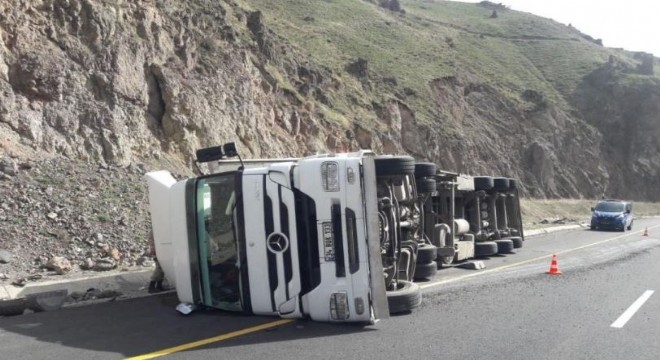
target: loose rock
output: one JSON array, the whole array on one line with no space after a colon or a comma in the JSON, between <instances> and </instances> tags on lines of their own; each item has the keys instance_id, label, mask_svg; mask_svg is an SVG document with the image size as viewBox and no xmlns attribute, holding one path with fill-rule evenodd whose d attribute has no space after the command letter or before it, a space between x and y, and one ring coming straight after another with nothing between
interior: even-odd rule
<instances>
[{"instance_id":1,"label":"loose rock","mask_svg":"<svg viewBox=\"0 0 660 360\"><path fill-rule=\"evenodd\" d=\"M0 250L0 264L6 264L10 262L13 256L9 251L5 250Z\"/></svg>"},{"instance_id":2,"label":"loose rock","mask_svg":"<svg viewBox=\"0 0 660 360\"><path fill-rule=\"evenodd\" d=\"M114 269L116 266L116 262L113 260L108 258L105 258L97 260L94 266L94 270L99 271L108 271Z\"/></svg>"},{"instance_id":3,"label":"loose rock","mask_svg":"<svg viewBox=\"0 0 660 360\"><path fill-rule=\"evenodd\" d=\"M62 275L67 273L72 270L72 266L69 260L63 257L52 257L46 264L46 268L57 271L57 274Z\"/></svg>"}]
</instances>

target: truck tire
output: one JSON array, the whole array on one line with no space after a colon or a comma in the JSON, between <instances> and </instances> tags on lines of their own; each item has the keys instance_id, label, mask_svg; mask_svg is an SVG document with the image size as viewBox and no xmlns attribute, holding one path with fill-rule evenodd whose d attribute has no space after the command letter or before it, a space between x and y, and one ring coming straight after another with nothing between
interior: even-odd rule
<instances>
[{"instance_id":1,"label":"truck tire","mask_svg":"<svg viewBox=\"0 0 660 360\"><path fill-rule=\"evenodd\" d=\"M509 238L513 243L513 247L516 248L522 248L523 246L523 242L522 238L518 236L514 236L514 237Z\"/></svg>"},{"instance_id":2,"label":"truck tire","mask_svg":"<svg viewBox=\"0 0 660 360\"><path fill-rule=\"evenodd\" d=\"M509 239L502 239L498 240L494 240L494 241L497 245L498 250L498 254L508 254L513 252L514 244L512 243L514 242Z\"/></svg>"},{"instance_id":3,"label":"truck tire","mask_svg":"<svg viewBox=\"0 0 660 360\"><path fill-rule=\"evenodd\" d=\"M14 316L23 314L27 306L25 298L19 298L15 299L5 300L0 303L0 316Z\"/></svg>"},{"instance_id":4,"label":"truck tire","mask_svg":"<svg viewBox=\"0 0 660 360\"><path fill-rule=\"evenodd\" d=\"M390 314L394 314L408 312L420 306L421 304L421 290L417 284L407 281L399 280L397 290L387 291L386 293L388 304Z\"/></svg>"},{"instance_id":5,"label":"truck tire","mask_svg":"<svg viewBox=\"0 0 660 360\"><path fill-rule=\"evenodd\" d=\"M474 183L475 189L476 191L485 190L491 190L494 186L493 178L492 177L482 176L477 176L479 177L474 177Z\"/></svg>"},{"instance_id":6,"label":"truck tire","mask_svg":"<svg viewBox=\"0 0 660 360\"><path fill-rule=\"evenodd\" d=\"M457 261L456 259L457 255L453 255L455 256L448 256L440 257L438 258L443 265L450 265L456 261Z\"/></svg>"},{"instance_id":7,"label":"truck tire","mask_svg":"<svg viewBox=\"0 0 660 360\"><path fill-rule=\"evenodd\" d=\"M435 191L436 191L436 183L435 179L423 178L418 178L420 179L416 179L416 184L417 192L420 193L431 193Z\"/></svg>"},{"instance_id":8,"label":"truck tire","mask_svg":"<svg viewBox=\"0 0 660 360\"><path fill-rule=\"evenodd\" d=\"M428 279L435 275L438 271L438 267L437 262L433 261L429 263L423 264L417 263L414 274L414 279Z\"/></svg>"},{"instance_id":9,"label":"truck tire","mask_svg":"<svg viewBox=\"0 0 660 360\"><path fill-rule=\"evenodd\" d=\"M407 156L378 156L373 160L375 161L376 175L379 176L413 175L415 171L415 161L413 157Z\"/></svg>"},{"instance_id":10,"label":"truck tire","mask_svg":"<svg viewBox=\"0 0 660 360\"><path fill-rule=\"evenodd\" d=\"M433 163L427 162L423 162L421 163L416 163L415 166L415 177L417 178L430 177L434 177L436 173L436 165Z\"/></svg>"},{"instance_id":11,"label":"truck tire","mask_svg":"<svg viewBox=\"0 0 660 360\"><path fill-rule=\"evenodd\" d=\"M508 178L498 177L493 179L494 185L494 190L499 191L505 191L509 190L510 183Z\"/></svg>"},{"instance_id":12,"label":"truck tire","mask_svg":"<svg viewBox=\"0 0 660 360\"><path fill-rule=\"evenodd\" d=\"M509 188L510 190L514 190L518 188L517 180L512 178L509 178Z\"/></svg>"},{"instance_id":13,"label":"truck tire","mask_svg":"<svg viewBox=\"0 0 660 360\"><path fill-rule=\"evenodd\" d=\"M62 290L57 290L39 293L40 294L30 294L26 296L27 308L35 312L50 311L58 310L62 307L68 296L68 290L64 289Z\"/></svg>"},{"instance_id":14,"label":"truck tire","mask_svg":"<svg viewBox=\"0 0 660 360\"><path fill-rule=\"evenodd\" d=\"M423 244L418 247L417 252L417 264L426 264L431 262L435 260L437 256L437 247L433 245L429 244Z\"/></svg>"},{"instance_id":15,"label":"truck tire","mask_svg":"<svg viewBox=\"0 0 660 360\"><path fill-rule=\"evenodd\" d=\"M475 242L475 257L484 257L493 255L497 254L498 251L498 247L496 243L492 241L488 241L484 242Z\"/></svg>"}]
</instances>

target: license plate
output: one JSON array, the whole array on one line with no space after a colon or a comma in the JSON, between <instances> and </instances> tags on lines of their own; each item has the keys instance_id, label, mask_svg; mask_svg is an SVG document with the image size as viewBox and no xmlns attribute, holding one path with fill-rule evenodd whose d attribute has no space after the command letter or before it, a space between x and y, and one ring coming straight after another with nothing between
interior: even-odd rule
<instances>
[{"instance_id":1,"label":"license plate","mask_svg":"<svg viewBox=\"0 0 660 360\"><path fill-rule=\"evenodd\" d=\"M332 228L332 223L328 222L322 224L322 228L324 248L325 261L335 261L334 238Z\"/></svg>"}]
</instances>

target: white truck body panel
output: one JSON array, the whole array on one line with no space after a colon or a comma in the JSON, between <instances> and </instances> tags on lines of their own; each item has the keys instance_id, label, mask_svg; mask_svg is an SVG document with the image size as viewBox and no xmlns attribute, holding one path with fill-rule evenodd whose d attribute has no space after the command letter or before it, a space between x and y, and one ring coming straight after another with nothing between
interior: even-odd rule
<instances>
[{"instance_id":1,"label":"white truck body panel","mask_svg":"<svg viewBox=\"0 0 660 360\"><path fill-rule=\"evenodd\" d=\"M365 226L364 201L362 195L362 185L360 181L360 160L355 158L347 159L320 158L308 160L300 165L297 172L299 176L299 187L302 192L313 194L324 194L315 198L317 207L318 231L322 238L324 230L323 224L332 222L331 205L339 205L341 209L343 239L348 239L346 209L349 208L355 211L357 238L366 240ZM343 246L343 254L346 277L336 277L336 254L329 254L325 248L320 249L319 257L321 265L321 285L304 296L304 303L308 306L311 319L321 321L332 321L328 313L329 300L332 293L346 292L349 300L349 317L369 322L370 313L366 311L360 315L355 312L354 299L361 298L367 305L370 294L368 241L364 241L356 248L359 261L358 270L351 274L349 267L350 256L348 246ZM323 190L319 170L322 162L337 162L338 166L341 192L327 192ZM350 167L355 175L353 183L349 183L347 179L347 172Z\"/></svg>"},{"instance_id":2,"label":"white truck body panel","mask_svg":"<svg viewBox=\"0 0 660 360\"><path fill-rule=\"evenodd\" d=\"M193 294L191 280L190 257L188 243L184 240L188 238L185 208L185 181L177 182L167 170L147 173L149 188L149 199L151 210L151 216L155 248L158 260L163 270L167 274L169 283L176 288L179 300L183 302L193 302Z\"/></svg>"},{"instance_id":3,"label":"white truck body panel","mask_svg":"<svg viewBox=\"0 0 660 360\"><path fill-rule=\"evenodd\" d=\"M475 190L474 183L474 179L472 176L459 174L456 179L457 186L457 190L462 191L473 191Z\"/></svg>"},{"instance_id":4,"label":"white truck body panel","mask_svg":"<svg viewBox=\"0 0 660 360\"><path fill-rule=\"evenodd\" d=\"M248 261L252 263L268 264L269 266L250 267L249 273L252 309L255 314L300 317L301 313L297 298L301 288L299 271L297 242L290 239L297 239L296 229L295 203L288 174L292 167L293 163L279 163L266 168L247 169L243 175L243 181L245 208L247 248ZM266 243L274 236L282 236L285 240L285 247L280 251L273 251ZM274 260L276 272L277 286L272 294L269 287L270 265ZM290 261L292 274L288 280L285 272L285 262ZM272 216L272 232L268 233L267 222L262 220ZM272 214L266 214L265 201L269 201ZM282 229L285 218L287 221L287 229ZM283 207L287 210L287 214L280 213ZM288 260L284 259L288 252Z\"/></svg>"},{"instance_id":5,"label":"white truck body panel","mask_svg":"<svg viewBox=\"0 0 660 360\"><path fill-rule=\"evenodd\" d=\"M238 232L243 232L249 289L250 309L254 314L296 318L307 316L316 321L359 321L370 322L389 317L383 277L378 227L375 167L371 151L357 153L307 157L290 161L273 161L261 160L252 164L239 173L242 192L241 196L244 226ZM167 171L147 173L154 232L158 257L167 277L176 286L179 301L194 303L204 289L191 269L198 260L191 259L191 245L197 239L188 239L188 226L200 226L196 213L187 213L186 191L187 181L176 182ZM302 285L299 245L310 241L318 247L318 266L314 272L321 279L312 286L307 284L306 294L301 296ZM308 219L298 218L298 199L312 205L316 220L314 239L298 236L299 222ZM338 191L325 189L322 177L322 163L336 163L339 187ZM337 318L331 304L337 293L346 298L347 304L346 318ZM340 248L341 254L333 253Z\"/></svg>"}]
</instances>

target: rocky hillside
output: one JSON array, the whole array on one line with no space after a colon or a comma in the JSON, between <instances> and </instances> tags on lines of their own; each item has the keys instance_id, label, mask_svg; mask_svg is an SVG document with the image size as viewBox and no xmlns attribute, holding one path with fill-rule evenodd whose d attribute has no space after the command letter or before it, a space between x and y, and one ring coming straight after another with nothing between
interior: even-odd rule
<instances>
[{"instance_id":1,"label":"rocky hillside","mask_svg":"<svg viewBox=\"0 0 660 360\"><path fill-rule=\"evenodd\" d=\"M545 197L588 197L602 194L637 199L658 200L660 118L660 84L653 56L603 48L599 42L571 27L490 3L468 4L438 1L376 1L330 0L317 2L249 0L237 1L189 1L13 0L0 4L0 130L4 151L20 145L73 159L125 166L141 161L157 164L161 158L180 162L179 170L189 167L196 148L236 140L247 157L294 156L323 151L339 151L370 148L382 153L407 153L439 163L446 169L483 174L496 173L521 178L529 195Z\"/></svg>"},{"instance_id":2,"label":"rocky hillside","mask_svg":"<svg viewBox=\"0 0 660 360\"><path fill-rule=\"evenodd\" d=\"M574 28L488 2L473 4L425 0L321 0L317 1L223 0L9 0L0 2L0 156L8 169L0 180L2 191L0 225L14 232L0 234L0 248L18 253L8 239L24 238L28 245L40 239L63 241L60 247L24 252L34 264L41 264L57 250L84 265L115 248L131 263L142 249L122 249L121 241L130 235L141 239L149 215L129 202L108 200L94 181L102 181L104 187L142 199L143 193L136 188L144 171L163 168L190 175L195 149L235 140L245 157L299 156L321 152L370 148L380 153L405 153L440 164L443 169L478 174L501 174L522 179L525 193L537 197L594 197L602 195L650 201L660 201L660 83L658 59L648 54L605 48L596 40ZM114 240L99 254L85 255L106 240L94 239L96 232ZM94 206L75 206L93 190ZM132 214L123 221L141 226L123 231L120 213ZM43 170L21 174L21 163ZM59 181L44 175L67 174ZM62 190L61 201L49 194Z\"/></svg>"}]
</instances>

